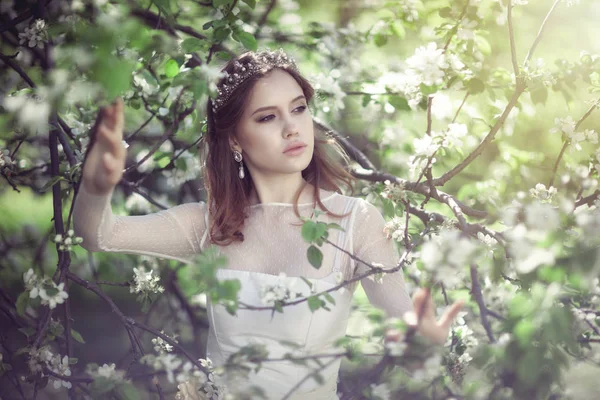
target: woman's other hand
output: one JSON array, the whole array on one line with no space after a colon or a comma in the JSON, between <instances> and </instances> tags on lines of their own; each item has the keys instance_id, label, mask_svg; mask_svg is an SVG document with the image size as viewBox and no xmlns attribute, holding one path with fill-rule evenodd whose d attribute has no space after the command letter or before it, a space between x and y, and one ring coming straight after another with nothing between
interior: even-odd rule
<instances>
[{"instance_id":1,"label":"woman's other hand","mask_svg":"<svg viewBox=\"0 0 600 400\"><path fill-rule=\"evenodd\" d=\"M93 194L107 194L122 178L125 165L127 151L122 142L123 138L124 118L124 104L122 99L118 98L114 103L107 107L103 108L100 112L94 128L96 131L91 134L94 136L90 142L91 147L87 154L82 173L83 183L87 191Z\"/></svg>"},{"instance_id":2,"label":"woman's other hand","mask_svg":"<svg viewBox=\"0 0 600 400\"><path fill-rule=\"evenodd\" d=\"M464 304L464 300L459 300L447 308L441 318L437 321L435 315L434 304L429 291L425 289L419 288L413 296L413 305L414 311L405 313L403 318L410 328L416 329L416 331L436 344L442 345L446 342L451 324L461 310ZM390 330L386 336L386 341L397 341L403 339L403 335L400 331L394 330Z\"/></svg>"}]
</instances>

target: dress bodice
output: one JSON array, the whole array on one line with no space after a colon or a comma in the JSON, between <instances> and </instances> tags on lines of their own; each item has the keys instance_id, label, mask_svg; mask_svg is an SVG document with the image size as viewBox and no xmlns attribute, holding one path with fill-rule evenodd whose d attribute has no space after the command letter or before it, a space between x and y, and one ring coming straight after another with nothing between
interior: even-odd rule
<instances>
[{"instance_id":1,"label":"dress bodice","mask_svg":"<svg viewBox=\"0 0 600 400\"><path fill-rule=\"evenodd\" d=\"M312 312L306 302L284 307L283 313L266 310L239 309L235 316L230 315L223 305L207 304L210 329L207 344L207 354L215 365L224 365L229 356L244 346L253 344L262 345L268 352L268 358L279 359L288 354L295 356L304 356L312 354L330 354L337 351L333 344L337 338L344 336L348 318L352 293L348 290L330 292L335 304L328 304L330 311L321 308ZM248 380L243 379L237 382L223 381L226 386L235 385L235 390L246 391L245 387L254 385L263 388L269 399L281 399L293 388L302 381L304 382L295 390L292 398L303 399L307 398L328 400L337 399L337 378L340 362L339 358L328 364L327 368L320 370L315 362L308 362L306 366L300 365L287 360L263 362L259 372L250 374ZM304 280L293 277L281 277L268 274L227 269L217 271L218 279L238 279L243 283L238 296L239 301L245 305L262 307L261 292L265 286L282 285L292 287L295 292L301 293L301 298L311 295L311 289ZM323 279L307 279L312 284L312 293L318 293L336 286L335 271ZM319 384L313 378L305 379L307 375L318 370L324 379L324 385ZM333 359L325 357L322 362L327 363Z\"/></svg>"}]
</instances>

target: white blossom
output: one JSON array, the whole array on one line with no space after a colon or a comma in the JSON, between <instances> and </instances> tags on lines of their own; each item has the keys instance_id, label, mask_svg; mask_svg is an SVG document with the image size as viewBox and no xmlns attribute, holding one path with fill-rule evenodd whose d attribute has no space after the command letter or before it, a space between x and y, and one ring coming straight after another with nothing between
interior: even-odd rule
<instances>
[{"instance_id":1,"label":"white blossom","mask_svg":"<svg viewBox=\"0 0 600 400\"><path fill-rule=\"evenodd\" d=\"M48 369L57 374L65 376L71 376L71 371L69 365L69 359L66 355L61 359L60 355L55 355L50 361L47 365ZM55 389L59 389L62 387L69 388L73 387L72 386L71 382L65 381L55 377L50 374L48 379L53 380L53 386Z\"/></svg>"},{"instance_id":2,"label":"white blossom","mask_svg":"<svg viewBox=\"0 0 600 400\"><path fill-rule=\"evenodd\" d=\"M71 251L73 246L81 244L83 242L83 238L74 235L74 231L71 229L69 229L66 235L58 234L53 238L53 242L59 244L59 250L64 251Z\"/></svg>"},{"instance_id":3,"label":"white blossom","mask_svg":"<svg viewBox=\"0 0 600 400\"><path fill-rule=\"evenodd\" d=\"M43 372L43 368L47 366L51 361L55 355L51 351L48 345L45 345L37 349L31 348L30 347L29 352L28 364L30 371L34 374L41 372Z\"/></svg>"},{"instance_id":4,"label":"white blossom","mask_svg":"<svg viewBox=\"0 0 600 400\"><path fill-rule=\"evenodd\" d=\"M535 202L527 205L525 208L525 218L527 227L534 230L547 231L554 231L560 227L560 216L557 210L551 205L547 203Z\"/></svg>"},{"instance_id":5,"label":"white blossom","mask_svg":"<svg viewBox=\"0 0 600 400\"><path fill-rule=\"evenodd\" d=\"M448 125L448 130L443 137L442 146L449 148L459 148L463 146L462 138L466 136L468 132L466 124L452 123Z\"/></svg>"},{"instance_id":6,"label":"white blossom","mask_svg":"<svg viewBox=\"0 0 600 400\"><path fill-rule=\"evenodd\" d=\"M475 36L474 35L474 31L478 24L479 23L475 20L464 19L466 20L462 21L461 20L461 24L457 32L457 38L461 40L473 40Z\"/></svg>"},{"instance_id":7,"label":"white blossom","mask_svg":"<svg viewBox=\"0 0 600 400\"><path fill-rule=\"evenodd\" d=\"M434 378L440 374L441 362L442 358L441 354L437 353L429 358L424 362L424 364L422 368L414 372L412 378L418 381L429 381Z\"/></svg>"},{"instance_id":8,"label":"white blossom","mask_svg":"<svg viewBox=\"0 0 600 400\"><path fill-rule=\"evenodd\" d=\"M589 129L584 131L584 134L586 138L586 140L593 144L598 144L598 134L595 130L591 129Z\"/></svg>"},{"instance_id":9,"label":"white blossom","mask_svg":"<svg viewBox=\"0 0 600 400\"><path fill-rule=\"evenodd\" d=\"M163 354L171 352L173 350L173 346L160 337L156 337L151 340L154 346L154 350L160 354ZM177 341L174 336L172 339L173 340L177 343ZM161 330L161 333L166 335L164 331Z\"/></svg>"},{"instance_id":10,"label":"white blossom","mask_svg":"<svg viewBox=\"0 0 600 400\"><path fill-rule=\"evenodd\" d=\"M344 99L346 97L346 93L341 88L339 82L340 71L334 70L327 74L320 73L311 77L315 89L318 93L323 92L329 94L333 100L323 107L324 112L330 111L335 112L345 108Z\"/></svg>"},{"instance_id":11,"label":"white blossom","mask_svg":"<svg viewBox=\"0 0 600 400\"><path fill-rule=\"evenodd\" d=\"M399 242L403 240L404 238L405 221L401 218L396 216L386 223L383 230L386 235L387 239L392 239Z\"/></svg>"},{"instance_id":12,"label":"white blossom","mask_svg":"<svg viewBox=\"0 0 600 400\"><path fill-rule=\"evenodd\" d=\"M433 156L435 152L439 149L440 145L434 142L433 135L426 135L421 138L417 138L413 140L414 152L412 153L416 156L420 155L422 156L429 157Z\"/></svg>"},{"instance_id":13,"label":"white blossom","mask_svg":"<svg viewBox=\"0 0 600 400\"><path fill-rule=\"evenodd\" d=\"M68 293L64 291L64 281L57 285L52 281L50 280L51 287L50 293L55 292L50 295L44 286L38 287L38 293L41 300L41 305L48 305L50 309L53 309L57 306L55 305L64 303L64 300L68 298ZM33 290L30 294L33 299Z\"/></svg>"},{"instance_id":14,"label":"white blossom","mask_svg":"<svg viewBox=\"0 0 600 400\"><path fill-rule=\"evenodd\" d=\"M465 268L469 266L470 261L477 249L477 247L470 238L463 236L460 231L452 230L442 230L440 234L426 241L423 245L421 251L421 260L426 270L432 273L448 287L452 287L460 283L465 276Z\"/></svg>"},{"instance_id":15,"label":"white blossom","mask_svg":"<svg viewBox=\"0 0 600 400\"><path fill-rule=\"evenodd\" d=\"M164 293L164 288L159 285L160 277L157 276L153 276L153 270L148 271L147 272L143 266L139 268L134 267L134 284L130 286L130 293L138 293L142 292L149 293Z\"/></svg>"},{"instance_id":16,"label":"white blossom","mask_svg":"<svg viewBox=\"0 0 600 400\"><path fill-rule=\"evenodd\" d=\"M538 183L534 188L530 189L530 194L534 197L538 199L543 202L550 202L556 194L557 190L555 187L551 186L548 189L543 183Z\"/></svg>"},{"instance_id":17,"label":"white blossom","mask_svg":"<svg viewBox=\"0 0 600 400\"><path fill-rule=\"evenodd\" d=\"M393 356L398 357L403 355L407 347L407 343L402 340L396 341L390 340L392 341L388 341L385 343L385 347L389 352L391 356Z\"/></svg>"},{"instance_id":18,"label":"white blossom","mask_svg":"<svg viewBox=\"0 0 600 400\"><path fill-rule=\"evenodd\" d=\"M22 95L17 95L5 97L1 105L9 112L15 114L19 125L33 133L44 133L48 127L48 119L50 115L51 108L49 103L38 96L30 96L20 94Z\"/></svg>"},{"instance_id":19,"label":"white blossom","mask_svg":"<svg viewBox=\"0 0 600 400\"><path fill-rule=\"evenodd\" d=\"M150 96L155 93L158 89L158 87L153 85L149 84L143 76L137 74L133 76L133 83L136 88L142 92L142 96L143 95L147 97Z\"/></svg>"},{"instance_id":20,"label":"white blossom","mask_svg":"<svg viewBox=\"0 0 600 400\"><path fill-rule=\"evenodd\" d=\"M109 380L116 382L123 382L125 375L125 371L116 369L115 363L107 364L106 363L94 370L92 368L88 368L88 373L93 377L102 377Z\"/></svg>"},{"instance_id":21,"label":"white blossom","mask_svg":"<svg viewBox=\"0 0 600 400\"><path fill-rule=\"evenodd\" d=\"M536 245L537 236L536 232L530 232L524 224L520 223L511 229L504 232L509 242L509 246L510 252L513 257L515 268L519 273L529 273L535 270L541 265L552 265L555 261L555 256L552 248L541 248Z\"/></svg>"},{"instance_id":22,"label":"white blossom","mask_svg":"<svg viewBox=\"0 0 600 400\"><path fill-rule=\"evenodd\" d=\"M409 68L420 76L422 83L428 86L443 84L443 79L445 75L444 69L448 68L449 66L442 48L438 49L436 42L431 42L426 46L422 46L416 49L415 53L406 62Z\"/></svg>"},{"instance_id":23,"label":"white blossom","mask_svg":"<svg viewBox=\"0 0 600 400\"><path fill-rule=\"evenodd\" d=\"M47 29L45 21L41 19L36 19L29 27L25 28L24 32L19 33L19 43L22 44L27 43L28 47L34 47L43 48L43 44L47 41Z\"/></svg>"},{"instance_id":24,"label":"white blossom","mask_svg":"<svg viewBox=\"0 0 600 400\"><path fill-rule=\"evenodd\" d=\"M220 68L216 67L213 65L209 65L205 63L198 67L198 69L202 75L207 81L209 90L212 93L216 93L217 89L217 84L221 78L228 76L225 72L221 72Z\"/></svg>"}]
</instances>

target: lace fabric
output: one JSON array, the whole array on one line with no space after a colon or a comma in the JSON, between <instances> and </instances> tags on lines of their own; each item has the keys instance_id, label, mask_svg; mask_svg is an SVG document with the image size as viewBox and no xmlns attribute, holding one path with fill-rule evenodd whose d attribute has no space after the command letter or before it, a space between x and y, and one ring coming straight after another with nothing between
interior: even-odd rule
<instances>
[{"instance_id":1,"label":"lace fabric","mask_svg":"<svg viewBox=\"0 0 600 400\"><path fill-rule=\"evenodd\" d=\"M82 245L86 250L146 255L177 260L188 263L209 244L207 226L210 219L204 202L182 204L159 212L141 216L120 216L113 213L111 205L112 191L104 195L95 195L88 192L81 184L73 211L74 231L84 239ZM312 279L323 279L339 271L345 279L368 270L367 266L354 260L347 254L327 243L322 246L323 264L318 270L309 263L306 255L309 245L301 237L301 220L295 215L292 204L268 203L251 206L243 230L245 240L226 246L218 246L218 251L229 259L227 268L273 275L284 273L290 277L304 277ZM376 207L362 199L325 191L321 201L333 212L340 214L349 212L348 217L338 218L325 214L319 215L318 221L334 222L344 227L345 231L329 229L329 240L367 263L378 263L387 268L394 268L400 258L395 243L382 232L386 221ZM412 303L407 292L402 271L384 275L381 284L366 278L360 281L372 304L385 310L388 316L401 317L403 313L412 309ZM313 210L313 204L299 204L300 215L309 217Z\"/></svg>"}]
</instances>

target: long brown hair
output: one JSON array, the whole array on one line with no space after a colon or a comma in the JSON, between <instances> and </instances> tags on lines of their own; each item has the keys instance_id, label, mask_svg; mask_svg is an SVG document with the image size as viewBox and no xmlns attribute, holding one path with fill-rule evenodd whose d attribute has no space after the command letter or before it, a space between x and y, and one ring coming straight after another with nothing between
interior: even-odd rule
<instances>
[{"instance_id":1,"label":"long brown hair","mask_svg":"<svg viewBox=\"0 0 600 400\"><path fill-rule=\"evenodd\" d=\"M210 242L224 246L244 239L242 232L253 184L251 176L245 166L245 179L238 179L238 163L234 160L228 138L234 135L235 129L241 118L248 101L250 93L256 82L274 70L259 57L261 53L247 52L231 60L222 68L222 72L233 74L234 63L238 62L243 63L264 64L263 68L240 84L225 103L214 114L212 109L213 103L211 99L207 103L207 132L200 144L202 159L206 160L204 168L204 181L208 194L208 209L211 215ZM333 191L341 191L340 186L345 186L353 192L354 177L342 166L349 158L340 145L315 124L315 139L313 157L307 168L301 172L305 183L296 194L294 200L294 211L299 218L298 200L303 189L309 183L315 186L313 203L319 205L327 214L337 217L344 216L330 212L322 202L318 188ZM292 65L276 67L289 73L301 87L308 104L315 94L314 88ZM221 87L225 82L224 77L216 86Z\"/></svg>"}]
</instances>

